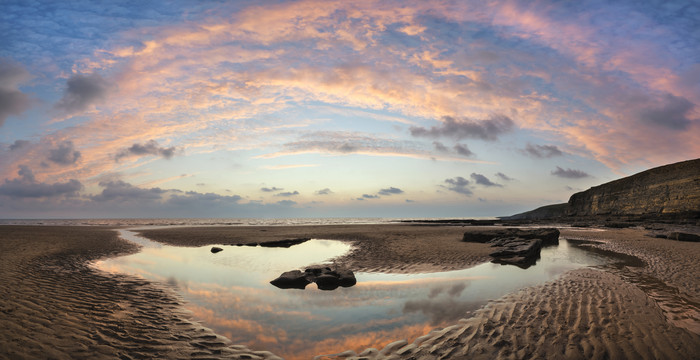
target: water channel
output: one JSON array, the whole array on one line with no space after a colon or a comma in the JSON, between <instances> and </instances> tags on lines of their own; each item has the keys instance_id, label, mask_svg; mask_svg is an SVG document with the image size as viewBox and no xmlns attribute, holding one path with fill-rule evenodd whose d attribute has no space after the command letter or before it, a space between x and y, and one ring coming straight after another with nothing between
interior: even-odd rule
<instances>
[{"instance_id":1,"label":"water channel","mask_svg":"<svg viewBox=\"0 0 700 360\"><path fill-rule=\"evenodd\" d=\"M119 235L144 247L139 253L97 262L95 266L105 271L131 274L173 286L182 294L195 320L232 340L256 350L267 350L287 359L310 358L314 355L334 353L350 349L358 351L368 347L381 348L390 342L400 339L411 341L435 328L451 325L488 302L519 289L543 283L573 269L610 263L611 257L586 250L564 240L557 246L543 248L537 264L525 270L515 266L486 263L468 269L438 273L410 274L356 273L357 286L322 292L312 283L304 290L276 288L268 282L287 270L302 269L309 265L327 263L349 251L352 245L340 241L315 239L287 248L276 248L241 246L219 246L224 250L213 255L211 246L195 247L178 247L165 245L137 236L133 231L121 230Z\"/></svg>"}]
</instances>

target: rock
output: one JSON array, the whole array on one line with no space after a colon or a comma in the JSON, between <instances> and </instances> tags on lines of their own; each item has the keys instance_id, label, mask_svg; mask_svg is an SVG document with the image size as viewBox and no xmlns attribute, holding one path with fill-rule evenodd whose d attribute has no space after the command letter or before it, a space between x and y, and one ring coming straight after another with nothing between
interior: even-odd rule
<instances>
[{"instance_id":1,"label":"rock","mask_svg":"<svg viewBox=\"0 0 700 360\"><path fill-rule=\"evenodd\" d=\"M303 289L309 283L315 282L320 290L333 290L339 287L349 287L354 286L357 282L353 272L348 269L339 268L333 269L327 266L314 266L307 268L303 271L295 270L284 273L270 283L282 289L291 288Z\"/></svg>"},{"instance_id":2,"label":"rock","mask_svg":"<svg viewBox=\"0 0 700 360\"><path fill-rule=\"evenodd\" d=\"M491 261L501 264L509 264L518 266L524 268L534 265L539 257L543 242L541 239L526 239L518 237L505 237L503 238L495 238L489 242L495 251L490 254L494 259Z\"/></svg>"},{"instance_id":3,"label":"rock","mask_svg":"<svg viewBox=\"0 0 700 360\"><path fill-rule=\"evenodd\" d=\"M498 238L513 238L515 237L525 239L541 239L544 246L558 244L559 233L559 229L551 228L520 229L518 228L506 228L504 229L491 229L479 231L474 231L466 232L463 236L463 241L468 242L473 242L486 243Z\"/></svg>"},{"instance_id":4,"label":"rock","mask_svg":"<svg viewBox=\"0 0 700 360\"><path fill-rule=\"evenodd\" d=\"M286 289L294 288L295 289L304 289L311 282L306 278L306 274L298 270L291 271L285 272L277 278L269 282L273 285L279 288Z\"/></svg>"},{"instance_id":5,"label":"rock","mask_svg":"<svg viewBox=\"0 0 700 360\"><path fill-rule=\"evenodd\" d=\"M305 242L310 240L310 238L300 238L296 239L290 239L278 240L274 241L262 242L258 244L262 247L277 247L288 248L294 245L297 245Z\"/></svg>"},{"instance_id":6,"label":"rock","mask_svg":"<svg viewBox=\"0 0 700 360\"><path fill-rule=\"evenodd\" d=\"M320 290L334 290L339 287L339 278L330 274L323 274L315 278L315 282Z\"/></svg>"},{"instance_id":7,"label":"rock","mask_svg":"<svg viewBox=\"0 0 700 360\"><path fill-rule=\"evenodd\" d=\"M667 238L670 239L679 241L694 242L700 242L700 235L688 233L678 232L672 232L668 234Z\"/></svg>"},{"instance_id":8,"label":"rock","mask_svg":"<svg viewBox=\"0 0 700 360\"><path fill-rule=\"evenodd\" d=\"M219 247L212 247L210 251L213 253L217 253L221 251L223 251L223 249Z\"/></svg>"},{"instance_id":9,"label":"rock","mask_svg":"<svg viewBox=\"0 0 700 360\"><path fill-rule=\"evenodd\" d=\"M568 203L567 216L614 215L639 215L650 214L656 217L660 217L672 215L687 216L697 216L700 212L700 158L655 168L627 177L600 185L572 195Z\"/></svg>"},{"instance_id":10,"label":"rock","mask_svg":"<svg viewBox=\"0 0 700 360\"><path fill-rule=\"evenodd\" d=\"M357 282L353 272L347 269L340 269L336 270L337 274L338 274L339 280L339 285L343 287L349 287L354 286Z\"/></svg>"}]
</instances>

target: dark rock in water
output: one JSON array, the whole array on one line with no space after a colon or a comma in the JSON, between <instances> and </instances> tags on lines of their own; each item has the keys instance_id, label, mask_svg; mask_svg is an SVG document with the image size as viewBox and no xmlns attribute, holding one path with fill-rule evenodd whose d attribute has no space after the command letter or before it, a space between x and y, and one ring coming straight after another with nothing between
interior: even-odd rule
<instances>
[{"instance_id":1,"label":"dark rock in water","mask_svg":"<svg viewBox=\"0 0 700 360\"><path fill-rule=\"evenodd\" d=\"M294 288L303 289L308 284L312 282L316 283L319 289L324 290L333 290L339 287L349 287L356 284L356 279L353 272L348 269L344 269L340 268L332 269L326 266L313 266L308 268L303 272L299 270L295 270L283 273L281 276L271 282L271 284L283 289Z\"/></svg>"},{"instance_id":2,"label":"dark rock in water","mask_svg":"<svg viewBox=\"0 0 700 360\"><path fill-rule=\"evenodd\" d=\"M291 271L285 272L277 278L271 281L270 283L275 286L279 288L286 289L294 288L295 289L304 289L311 281L307 280L306 273L304 273L299 270L295 270Z\"/></svg>"},{"instance_id":3,"label":"dark rock in water","mask_svg":"<svg viewBox=\"0 0 700 360\"><path fill-rule=\"evenodd\" d=\"M345 269L337 269L336 271L338 275L339 281L339 285L343 287L349 287L354 286L357 282L353 272L351 270Z\"/></svg>"},{"instance_id":4,"label":"dark rock in water","mask_svg":"<svg viewBox=\"0 0 700 360\"><path fill-rule=\"evenodd\" d=\"M544 246L558 244L559 235L560 233L558 229L554 228L518 229L520 228L507 228L503 229L491 229L480 231L474 231L466 232L463 237L463 241L468 242L486 243L498 238L515 238L515 237L523 239L541 239Z\"/></svg>"},{"instance_id":5,"label":"dark rock in water","mask_svg":"<svg viewBox=\"0 0 700 360\"><path fill-rule=\"evenodd\" d=\"M672 232L668 234L667 238L670 239L679 241L694 242L700 242L700 235L688 233L678 232Z\"/></svg>"},{"instance_id":6,"label":"dark rock in water","mask_svg":"<svg viewBox=\"0 0 700 360\"><path fill-rule=\"evenodd\" d=\"M279 247L288 248L294 245L298 245L307 241L311 239L309 238L299 238L297 239L288 239L273 241L263 242L258 244L262 247Z\"/></svg>"},{"instance_id":7,"label":"dark rock in water","mask_svg":"<svg viewBox=\"0 0 700 360\"><path fill-rule=\"evenodd\" d=\"M223 249L219 247L212 247L210 251L213 253L217 253L221 251L223 251Z\"/></svg>"},{"instance_id":8,"label":"dark rock in water","mask_svg":"<svg viewBox=\"0 0 700 360\"><path fill-rule=\"evenodd\" d=\"M339 287L339 278L331 274L323 274L315 278L315 282L320 290L333 290Z\"/></svg>"}]
</instances>

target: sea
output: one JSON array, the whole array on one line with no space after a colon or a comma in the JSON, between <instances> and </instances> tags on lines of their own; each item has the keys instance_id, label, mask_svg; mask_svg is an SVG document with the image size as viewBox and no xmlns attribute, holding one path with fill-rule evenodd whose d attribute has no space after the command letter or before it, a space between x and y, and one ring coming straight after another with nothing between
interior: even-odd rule
<instances>
[{"instance_id":1,"label":"sea","mask_svg":"<svg viewBox=\"0 0 700 360\"><path fill-rule=\"evenodd\" d=\"M147 226L272 226L331 225L349 225L356 224L361 225L398 223L409 220L417 221L424 220L446 220L455 218L351 218L346 218L127 218L105 219L0 219L0 225L33 225L56 226L124 226L132 227ZM471 217L467 219L482 220L494 220L494 217Z\"/></svg>"}]
</instances>

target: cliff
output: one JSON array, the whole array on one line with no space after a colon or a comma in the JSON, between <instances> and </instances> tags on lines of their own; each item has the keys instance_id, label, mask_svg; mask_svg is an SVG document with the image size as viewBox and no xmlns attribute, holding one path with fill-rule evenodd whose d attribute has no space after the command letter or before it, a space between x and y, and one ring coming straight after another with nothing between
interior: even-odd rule
<instances>
[{"instance_id":1,"label":"cliff","mask_svg":"<svg viewBox=\"0 0 700 360\"><path fill-rule=\"evenodd\" d=\"M616 217L696 219L700 217L700 159L695 159L658 167L627 177L600 185L572 195L567 203L551 205L508 217L503 217L504 220L534 220L551 219L565 217L592 217L599 216Z\"/></svg>"},{"instance_id":2,"label":"cliff","mask_svg":"<svg viewBox=\"0 0 700 360\"><path fill-rule=\"evenodd\" d=\"M568 202L566 215L573 216L612 215L652 215L671 216L696 215L700 214L700 158L659 167L601 185L589 189L572 195Z\"/></svg>"}]
</instances>

